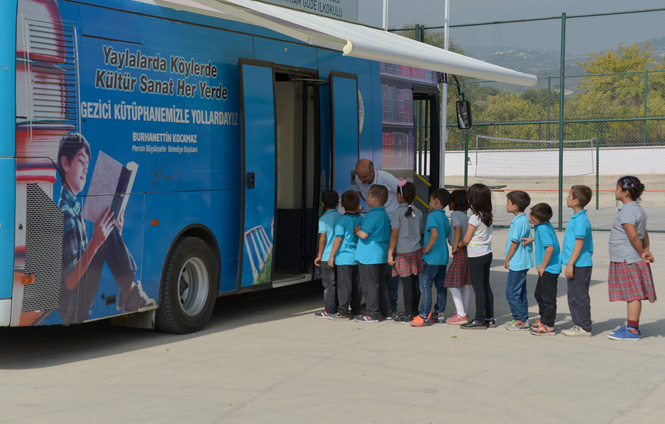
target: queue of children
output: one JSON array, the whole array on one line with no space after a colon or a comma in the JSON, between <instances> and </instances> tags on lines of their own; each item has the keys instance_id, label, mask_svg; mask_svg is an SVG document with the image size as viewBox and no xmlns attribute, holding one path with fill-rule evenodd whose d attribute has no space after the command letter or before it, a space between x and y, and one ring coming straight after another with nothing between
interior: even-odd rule
<instances>
[{"instance_id":1,"label":"queue of children","mask_svg":"<svg viewBox=\"0 0 665 424\"><path fill-rule=\"evenodd\" d=\"M401 181L397 188L399 207L390 219L383 208L387 198L387 188L373 184L367 197L370 213L361 218L358 195L353 189L343 194L342 203L346 213L341 217L333 212L337 203L337 193L326 191L321 198L325 211L320 220L319 254L314 265L321 266L325 310L316 313L316 317L373 322L392 317L387 289L383 286L381 276L387 264L392 266L393 276L399 276L403 286L404 314L396 316L396 322L422 327L435 323L458 325L463 329L483 329L496 327L493 293L489 277L492 260L493 212L490 188L477 183L464 190L436 189L429 196L429 211L424 229L422 215L414 206L415 190L413 183ZM573 326L560 332L568 337L590 337L592 333L589 289L593 264L592 257L594 249L591 226L584 207L591 201L592 191L588 186L574 185L569 192L566 205L573 210L561 246L551 222L552 208L546 203L537 203L526 213L531 197L524 191L512 191L507 194L506 211L513 215L506 244L504 266L508 271L506 294L512 317L505 327L509 330L526 330L537 336L555 336L557 281L563 269L567 282L567 299ZM647 216L638 201L645 187L635 176L625 176L617 180L615 199L624 205L618 212L611 230L609 243L610 263L608 283L610 301L627 301L627 322L608 334L611 340L639 340L641 335L639 328L642 300L655 301L656 297L650 265L654 260L646 227ZM539 317L532 325L529 321L526 282L527 271L535 266L538 280L534 292ZM451 293L456 312L446 320L444 316L448 289ZM475 297L475 317L469 320L468 306L472 287ZM361 294L366 300L366 314L361 315ZM432 285L438 294L433 309ZM451 212L450 222L444 211L447 206ZM532 238L530 224L535 227ZM453 260L448 268L450 253Z\"/></svg>"}]
</instances>

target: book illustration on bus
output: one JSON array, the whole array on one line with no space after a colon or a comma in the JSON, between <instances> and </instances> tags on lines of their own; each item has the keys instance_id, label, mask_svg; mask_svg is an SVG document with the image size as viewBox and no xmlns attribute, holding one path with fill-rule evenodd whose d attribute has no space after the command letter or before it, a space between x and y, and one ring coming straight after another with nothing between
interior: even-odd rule
<instances>
[{"instance_id":1,"label":"book illustration on bus","mask_svg":"<svg viewBox=\"0 0 665 424\"><path fill-rule=\"evenodd\" d=\"M130 163L127 168L100 150L85 204L80 215L81 207L78 198L86 185L91 148L89 143L82 134L72 133L62 137L58 151L57 161L62 180L61 194L58 206L63 213L62 277L58 312L65 323L77 323L85 321L90 317L97 298L105 265L109 268L119 291L115 300L117 312L133 312L145 307L154 307L156 302L143 291L140 281L135 280L137 273L137 265L123 237L124 210L138 165ZM94 227L89 237L83 218L94 222ZM115 208L117 214L110 212ZM111 300L105 295L106 301Z\"/></svg>"},{"instance_id":2,"label":"book illustration on bus","mask_svg":"<svg viewBox=\"0 0 665 424\"><path fill-rule=\"evenodd\" d=\"M113 217L119 217L121 212L125 210L131 192L138 168L138 164L132 161L125 166L100 150L95 167L82 212L82 217L95 223L99 222L108 207L113 214Z\"/></svg>"}]
</instances>

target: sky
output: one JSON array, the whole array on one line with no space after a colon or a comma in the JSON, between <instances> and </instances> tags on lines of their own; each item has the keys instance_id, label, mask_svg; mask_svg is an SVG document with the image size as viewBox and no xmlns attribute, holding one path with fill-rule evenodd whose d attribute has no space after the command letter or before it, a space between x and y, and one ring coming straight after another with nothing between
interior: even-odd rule
<instances>
[{"instance_id":1,"label":"sky","mask_svg":"<svg viewBox=\"0 0 665 424\"><path fill-rule=\"evenodd\" d=\"M563 12L569 17L603 13L665 8L665 0L636 0L630 3L623 0L450 0L450 26L512 20L560 17ZM619 44L629 45L665 36L665 27L662 23L665 17L665 10L657 13L616 15L605 17L568 19L566 26L567 39L566 56L585 56L590 52L616 49ZM559 51L561 46L561 19L504 25L477 26L451 29L451 40L459 45L491 48L497 51L513 48ZM389 0L388 21L390 27L401 27L418 23L428 26L443 26L445 0ZM381 27L383 18L383 0L359 0L359 20L363 23Z\"/></svg>"},{"instance_id":2,"label":"sky","mask_svg":"<svg viewBox=\"0 0 665 424\"><path fill-rule=\"evenodd\" d=\"M575 15L648 9L665 7L663 0L636 0L629 2L622 0L450 0L450 21L451 25L558 16L565 12L569 15ZM414 23L420 23L429 26L438 26L443 25L445 0L388 0L388 16L389 26L401 27L405 24ZM364 23L377 26L382 26L383 13L383 0L359 0L359 20Z\"/></svg>"}]
</instances>

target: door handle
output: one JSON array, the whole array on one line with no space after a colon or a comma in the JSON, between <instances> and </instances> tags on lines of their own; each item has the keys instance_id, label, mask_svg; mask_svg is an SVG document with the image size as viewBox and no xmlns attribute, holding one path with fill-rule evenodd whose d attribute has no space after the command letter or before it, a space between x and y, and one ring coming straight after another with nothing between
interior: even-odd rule
<instances>
[{"instance_id":1,"label":"door handle","mask_svg":"<svg viewBox=\"0 0 665 424\"><path fill-rule=\"evenodd\" d=\"M255 173L253 172L248 172L247 175L247 180L246 185L247 189L251 189L255 188Z\"/></svg>"}]
</instances>

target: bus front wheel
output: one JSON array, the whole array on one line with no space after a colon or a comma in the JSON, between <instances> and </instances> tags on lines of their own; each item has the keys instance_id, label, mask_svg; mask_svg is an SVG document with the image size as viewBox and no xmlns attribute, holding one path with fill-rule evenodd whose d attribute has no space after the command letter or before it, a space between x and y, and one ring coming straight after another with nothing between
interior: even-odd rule
<instances>
[{"instance_id":1,"label":"bus front wheel","mask_svg":"<svg viewBox=\"0 0 665 424\"><path fill-rule=\"evenodd\" d=\"M216 297L214 257L208 245L203 240L193 237L183 237L175 245L168 260L162 283L160 304L156 313L155 322L157 328L163 331L175 333L189 333L197 331L204 327L212 313Z\"/></svg>"}]
</instances>

